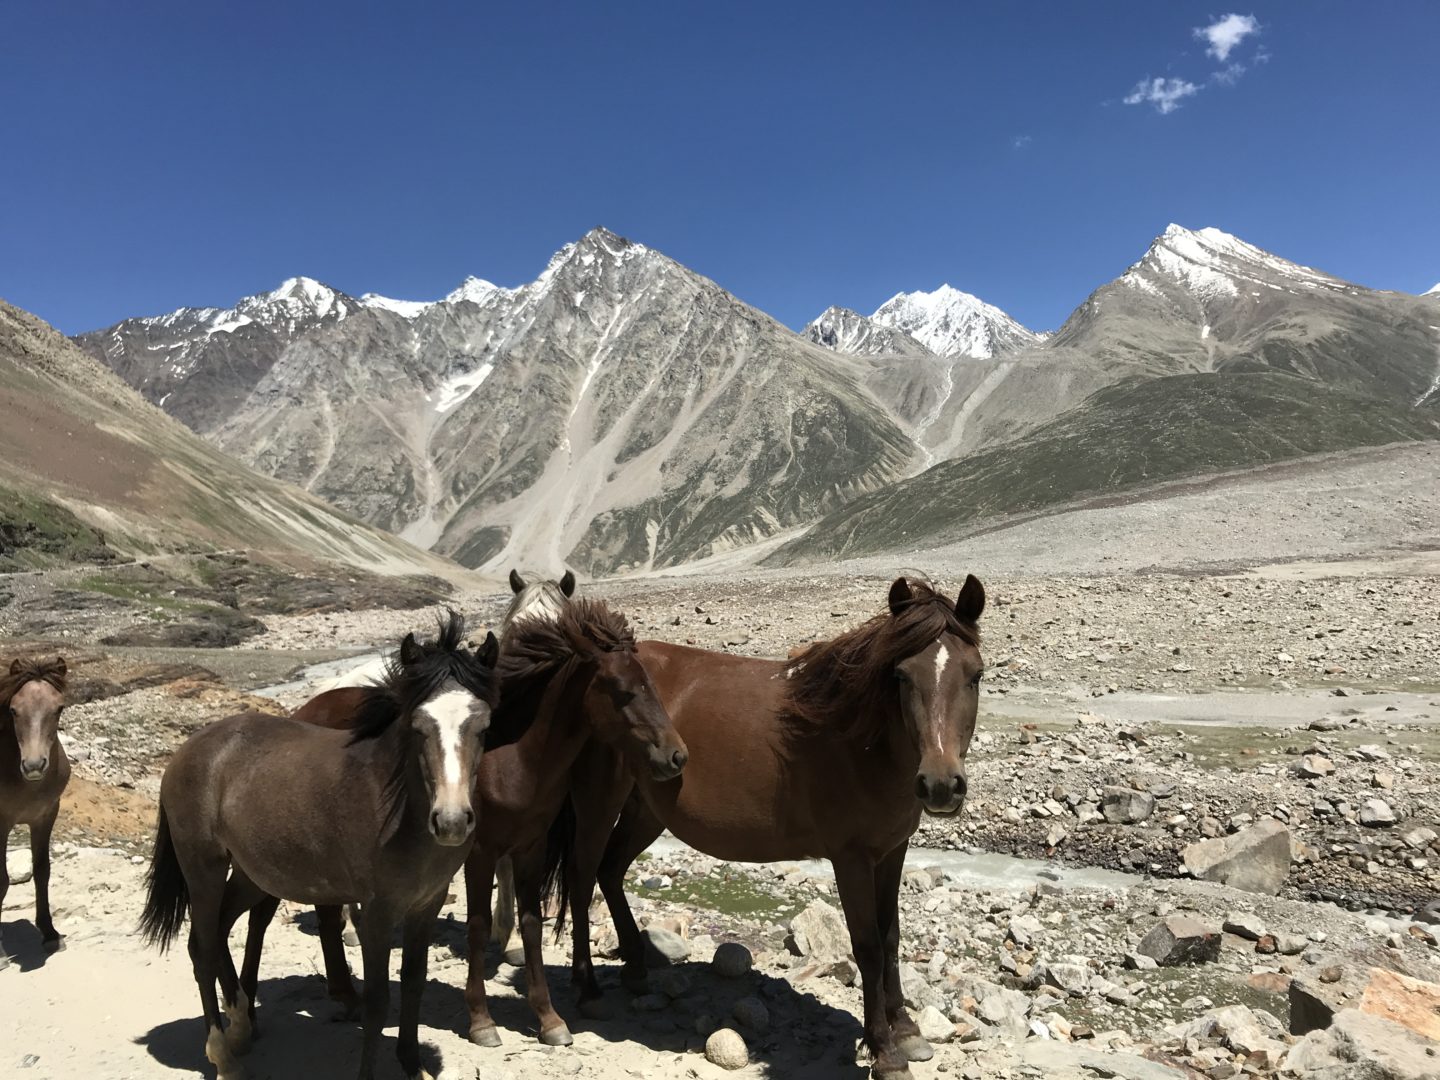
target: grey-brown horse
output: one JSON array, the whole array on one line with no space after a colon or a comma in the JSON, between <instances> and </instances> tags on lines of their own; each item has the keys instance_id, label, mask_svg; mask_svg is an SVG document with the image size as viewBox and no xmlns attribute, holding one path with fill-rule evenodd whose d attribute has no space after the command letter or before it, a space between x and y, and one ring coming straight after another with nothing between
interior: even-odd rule
<instances>
[{"instance_id":1,"label":"grey-brown horse","mask_svg":"<svg viewBox=\"0 0 1440 1080\"><path fill-rule=\"evenodd\" d=\"M179 747L162 779L158 830L141 930L164 949L177 935L188 912L191 919L190 950L206 1023L205 1051L223 1080L244 1075L235 1057L248 1048L251 1031L249 1004L256 987L241 985L229 957L224 933L240 914L277 897L313 905L363 904L364 1030L358 1076L369 1080L389 1003L388 967L393 931L402 927L401 1008L397 1057L408 1077L422 1077L417 1023L431 933L451 880L462 864L475 828L474 776L484 748L508 742L523 732L522 716L512 728L491 718L498 699L497 642L492 634L477 651L465 649L463 620L452 612L435 643L421 645L409 634L382 683L369 690L355 728L342 732L288 719L248 713L209 725ZM229 1027L222 1027L216 981L221 985Z\"/></svg>"},{"instance_id":2,"label":"grey-brown horse","mask_svg":"<svg viewBox=\"0 0 1440 1080\"><path fill-rule=\"evenodd\" d=\"M0 911L10 884L4 855L9 835L16 824L29 825L35 892L35 921L47 953L62 948L62 939L53 924L49 902L50 857L49 846L62 795L70 775L70 767L58 736L59 718L63 708L67 665L62 657L46 663L14 659L7 675L0 679ZM0 968L8 965L8 959L0 942Z\"/></svg>"}]
</instances>

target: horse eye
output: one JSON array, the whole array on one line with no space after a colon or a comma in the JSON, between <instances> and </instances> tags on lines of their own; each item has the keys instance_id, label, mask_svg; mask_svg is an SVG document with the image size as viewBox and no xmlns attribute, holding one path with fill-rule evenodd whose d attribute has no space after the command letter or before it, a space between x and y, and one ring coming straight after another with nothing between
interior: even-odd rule
<instances>
[{"instance_id":1,"label":"horse eye","mask_svg":"<svg viewBox=\"0 0 1440 1080\"><path fill-rule=\"evenodd\" d=\"M981 672L977 672L970 681L969 685L972 687L978 687L983 676L983 671Z\"/></svg>"}]
</instances>

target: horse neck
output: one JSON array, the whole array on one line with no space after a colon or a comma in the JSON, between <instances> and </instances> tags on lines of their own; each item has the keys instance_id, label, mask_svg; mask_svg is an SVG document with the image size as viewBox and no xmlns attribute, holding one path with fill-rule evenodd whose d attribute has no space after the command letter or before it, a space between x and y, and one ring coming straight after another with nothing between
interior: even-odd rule
<instances>
[{"instance_id":1,"label":"horse neck","mask_svg":"<svg viewBox=\"0 0 1440 1080\"><path fill-rule=\"evenodd\" d=\"M531 779L538 787L563 788L568 782L569 768L578 757L590 734L587 726L580 719L584 696L596 670L576 664L565 676L558 676L542 694L535 718L529 728L516 744L517 759L531 775Z\"/></svg>"},{"instance_id":2,"label":"horse neck","mask_svg":"<svg viewBox=\"0 0 1440 1080\"><path fill-rule=\"evenodd\" d=\"M381 791L380 803L388 834L396 835L427 831L426 792L418 755L413 751L410 727L403 717L398 717L384 731L366 743L362 752L368 755L368 764Z\"/></svg>"}]
</instances>

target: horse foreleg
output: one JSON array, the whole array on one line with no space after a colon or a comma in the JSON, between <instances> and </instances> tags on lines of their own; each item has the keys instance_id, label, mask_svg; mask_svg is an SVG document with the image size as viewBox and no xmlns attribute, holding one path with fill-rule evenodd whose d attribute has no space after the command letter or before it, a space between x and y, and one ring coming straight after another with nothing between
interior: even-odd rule
<instances>
[{"instance_id":1,"label":"horse foreleg","mask_svg":"<svg viewBox=\"0 0 1440 1080\"><path fill-rule=\"evenodd\" d=\"M4 903L10 882L7 863L8 838L13 828L13 823L6 820L0 820L0 914L3 914ZM2 936L0 936L0 970L7 968L10 963L10 958L5 949Z\"/></svg>"},{"instance_id":2,"label":"horse foreleg","mask_svg":"<svg viewBox=\"0 0 1440 1080\"><path fill-rule=\"evenodd\" d=\"M572 771L571 798L575 808L576 832L569 872L570 884L569 906L572 930L572 985L578 989L578 1004L582 1015L600 1019L608 1018L602 991L595 974L590 941L590 907L593 900L598 870L613 826L620 814L631 788L622 758L607 749L592 743Z\"/></svg>"},{"instance_id":3,"label":"horse foreleg","mask_svg":"<svg viewBox=\"0 0 1440 1080\"><path fill-rule=\"evenodd\" d=\"M526 965L527 997L539 1023L541 1043L554 1046L565 1046L573 1044L573 1038L567 1026L554 1010L544 969L541 882L544 869L545 848L543 841L523 853L513 853L511 860L515 875L517 906Z\"/></svg>"},{"instance_id":4,"label":"horse foreleg","mask_svg":"<svg viewBox=\"0 0 1440 1080\"><path fill-rule=\"evenodd\" d=\"M494 855L477 843L472 849L465 863L465 876L467 907L467 940L468 966L465 996L469 1017L468 1039L479 1046L495 1047L501 1045L501 1039L489 1011L485 985L485 949L490 936L491 894L495 864Z\"/></svg>"},{"instance_id":5,"label":"horse foreleg","mask_svg":"<svg viewBox=\"0 0 1440 1080\"><path fill-rule=\"evenodd\" d=\"M430 1076L421 1066L418 1036L418 1024L421 998L425 984L428 962L428 950L435 921L443 905L445 894L443 889L436 901L417 913L413 913L404 921L401 970L401 1000L398 1033L397 1057L404 1073L411 1080L431 1080Z\"/></svg>"},{"instance_id":6,"label":"horse foreleg","mask_svg":"<svg viewBox=\"0 0 1440 1080\"><path fill-rule=\"evenodd\" d=\"M372 902L367 904L360 930L363 970L363 1035L358 1080L373 1080L375 1059L382 1030L388 1014L389 998L389 963L393 930L396 920L391 911Z\"/></svg>"},{"instance_id":7,"label":"horse foreleg","mask_svg":"<svg viewBox=\"0 0 1440 1080\"><path fill-rule=\"evenodd\" d=\"M597 873L597 879L615 924L622 963L622 983L628 988L642 993L646 983L646 965L643 939L624 892L624 878L631 864L663 831L664 826L640 799L631 797L613 830Z\"/></svg>"},{"instance_id":8,"label":"horse foreleg","mask_svg":"<svg viewBox=\"0 0 1440 1080\"><path fill-rule=\"evenodd\" d=\"M359 1018L361 1009L360 998L353 985L352 975L344 949L344 919L343 908L336 906L316 906L316 915L329 996L341 1006L335 1020L352 1021Z\"/></svg>"},{"instance_id":9,"label":"horse foreleg","mask_svg":"<svg viewBox=\"0 0 1440 1080\"><path fill-rule=\"evenodd\" d=\"M35 895L36 926L41 932L43 949L49 954L63 949L63 940L53 924L49 896L49 884L51 871L50 842L59 807L58 803L42 820L31 824L30 837Z\"/></svg>"},{"instance_id":10,"label":"horse foreleg","mask_svg":"<svg viewBox=\"0 0 1440 1080\"><path fill-rule=\"evenodd\" d=\"M895 1045L887 1012L884 981L885 951L880 929L876 900L876 866L866 854L848 852L832 859L839 894L851 940L852 949L861 974L863 996L865 1040L874 1057L872 1075L879 1080L895 1080L909 1076L908 1060Z\"/></svg>"},{"instance_id":11,"label":"horse foreleg","mask_svg":"<svg viewBox=\"0 0 1440 1080\"><path fill-rule=\"evenodd\" d=\"M875 871L875 894L878 925L884 948L884 968L883 985L886 1013L897 1048L911 1061L928 1061L934 1056L934 1049L921 1035L918 1026L905 1008L898 966L898 950L900 935L898 895L908 844L907 840L882 859Z\"/></svg>"}]
</instances>

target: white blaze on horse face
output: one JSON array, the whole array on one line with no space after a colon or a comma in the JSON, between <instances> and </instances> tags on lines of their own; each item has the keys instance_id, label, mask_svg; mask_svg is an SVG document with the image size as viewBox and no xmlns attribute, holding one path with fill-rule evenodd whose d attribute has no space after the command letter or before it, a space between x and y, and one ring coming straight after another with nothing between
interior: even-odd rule
<instances>
[{"instance_id":1,"label":"white blaze on horse face","mask_svg":"<svg viewBox=\"0 0 1440 1080\"><path fill-rule=\"evenodd\" d=\"M934 734L937 750L944 755L943 739L944 725L938 721L943 720L944 710L944 704L941 693L943 681L943 674L948 662L948 647L943 636L936 640L937 650L935 663L936 671L936 688L933 700L934 720Z\"/></svg>"},{"instance_id":2,"label":"white blaze on horse face","mask_svg":"<svg viewBox=\"0 0 1440 1080\"><path fill-rule=\"evenodd\" d=\"M443 756L443 771L446 784L457 785L462 782L460 749L464 723L469 716L474 699L470 692L460 689L442 692L422 706L422 710L436 723Z\"/></svg>"}]
</instances>

